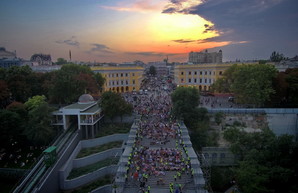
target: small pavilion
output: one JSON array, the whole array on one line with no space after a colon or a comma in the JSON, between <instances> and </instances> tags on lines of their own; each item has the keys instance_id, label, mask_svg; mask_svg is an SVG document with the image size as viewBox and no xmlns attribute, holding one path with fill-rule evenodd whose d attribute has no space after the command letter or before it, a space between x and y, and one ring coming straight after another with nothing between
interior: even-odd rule
<instances>
[{"instance_id":1,"label":"small pavilion","mask_svg":"<svg viewBox=\"0 0 298 193\"><path fill-rule=\"evenodd\" d=\"M100 125L100 121L103 117L102 109L98 105L98 101L95 101L93 97L89 94L84 94L79 97L78 102L61 108L57 111L53 112L53 120L52 125L62 126L64 130L74 127L76 127L80 130L82 134L82 138L87 139L95 138L95 137L99 130Z\"/></svg>"}]
</instances>

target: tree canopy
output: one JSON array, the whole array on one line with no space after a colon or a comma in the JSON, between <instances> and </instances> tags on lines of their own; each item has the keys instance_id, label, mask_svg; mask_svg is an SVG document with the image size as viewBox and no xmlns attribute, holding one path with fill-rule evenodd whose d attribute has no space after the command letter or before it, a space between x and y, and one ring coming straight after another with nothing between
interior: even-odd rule
<instances>
[{"instance_id":1,"label":"tree canopy","mask_svg":"<svg viewBox=\"0 0 298 193\"><path fill-rule=\"evenodd\" d=\"M120 94L111 91L107 91L102 94L101 101L99 102L99 106L103 109L104 115L112 119L117 116L121 116L121 117L126 114L131 114L133 109L132 105L126 102Z\"/></svg>"},{"instance_id":2,"label":"tree canopy","mask_svg":"<svg viewBox=\"0 0 298 193\"><path fill-rule=\"evenodd\" d=\"M68 63L67 60L66 60L63 58L58 58L56 64L57 65L63 65Z\"/></svg>"},{"instance_id":3,"label":"tree canopy","mask_svg":"<svg viewBox=\"0 0 298 193\"><path fill-rule=\"evenodd\" d=\"M151 74L153 76L157 75L156 74L156 70L155 66L150 66L149 70L149 74Z\"/></svg>"},{"instance_id":4,"label":"tree canopy","mask_svg":"<svg viewBox=\"0 0 298 193\"><path fill-rule=\"evenodd\" d=\"M273 88L273 80L277 75L277 71L273 65L267 64L250 64L252 65L245 64L239 65L235 64L226 70L222 78L218 80L213 84L212 88L216 91L221 91L234 93L236 97L236 102L244 104L249 104L258 107L263 106L265 102L269 100L271 95L275 93L275 91Z\"/></svg>"},{"instance_id":5,"label":"tree canopy","mask_svg":"<svg viewBox=\"0 0 298 193\"><path fill-rule=\"evenodd\" d=\"M50 101L58 103L67 104L75 102L79 97L81 95L85 93L89 93L91 94L98 93L98 86L91 70L88 66L84 66L73 64L67 64L63 65L61 69L57 71L55 71L51 80L51 84L49 92Z\"/></svg>"},{"instance_id":6,"label":"tree canopy","mask_svg":"<svg viewBox=\"0 0 298 193\"><path fill-rule=\"evenodd\" d=\"M273 51L270 57L270 61L275 62L280 62L282 60L286 59L283 54L278 53L280 52Z\"/></svg>"},{"instance_id":7,"label":"tree canopy","mask_svg":"<svg viewBox=\"0 0 298 193\"><path fill-rule=\"evenodd\" d=\"M293 136L285 135L276 137L271 130L265 129L261 132L247 133L236 128L225 130L224 138L231 143L231 151L240 158L239 167L234 168L236 181L240 188L240 192L247 193L254 192L258 193L269 192L297 192L298 188L297 182L298 180L297 172L298 164L298 143L294 141Z\"/></svg>"}]
</instances>

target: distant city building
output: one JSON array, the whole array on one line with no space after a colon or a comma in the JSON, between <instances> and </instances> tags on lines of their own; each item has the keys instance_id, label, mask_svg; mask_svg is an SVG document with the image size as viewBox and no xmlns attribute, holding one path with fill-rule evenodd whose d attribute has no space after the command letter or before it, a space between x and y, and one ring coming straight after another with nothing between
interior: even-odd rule
<instances>
[{"instance_id":1,"label":"distant city building","mask_svg":"<svg viewBox=\"0 0 298 193\"><path fill-rule=\"evenodd\" d=\"M51 56L50 55L42 54L34 54L33 56L32 54L30 61L31 61L33 66L49 65L53 65L52 64Z\"/></svg>"},{"instance_id":2,"label":"distant city building","mask_svg":"<svg viewBox=\"0 0 298 193\"><path fill-rule=\"evenodd\" d=\"M219 52L215 52L209 53L208 50L205 50L205 52L190 52L189 55L189 63L197 64L206 63L222 63L222 50L219 50Z\"/></svg>"},{"instance_id":3,"label":"distant city building","mask_svg":"<svg viewBox=\"0 0 298 193\"><path fill-rule=\"evenodd\" d=\"M108 65L100 66L94 66L90 69L96 73L101 73L105 79L106 80L104 86L104 91L113 91L119 93L137 91L139 91L141 85L142 79L143 81L144 68L140 66L134 65L135 66L128 65L130 66L126 66L122 64L123 65L117 66L112 66Z\"/></svg>"},{"instance_id":4,"label":"distant city building","mask_svg":"<svg viewBox=\"0 0 298 193\"><path fill-rule=\"evenodd\" d=\"M5 68L10 68L12 66L20 66L22 65L22 61L18 58L16 56L16 52L12 52L6 51L7 50L3 47L0 47L0 67Z\"/></svg>"},{"instance_id":5,"label":"distant city building","mask_svg":"<svg viewBox=\"0 0 298 193\"><path fill-rule=\"evenodd\" d=\"M0 47L0 59L12 59L16 58L16 52L12 52L6 51L7 50L3 47Z\"/></svg>"}]
</instances>

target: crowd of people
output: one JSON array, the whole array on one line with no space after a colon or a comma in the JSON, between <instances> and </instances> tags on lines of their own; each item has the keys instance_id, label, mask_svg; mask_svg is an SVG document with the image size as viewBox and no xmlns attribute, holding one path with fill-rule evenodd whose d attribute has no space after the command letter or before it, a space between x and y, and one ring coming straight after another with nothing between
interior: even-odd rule
<instances>
[{"instance_id":1,"label":"crowd of people","mask_svg":"<svg viewBox=\"0 0 298 193\"><path fill-rule=\"evenodd\" d=\"M168 82L151 76L142 87L149 90L146 94L130 95L132 96L126 95L125 99L133 104L135 113L141 116L141 120L136 135L135 142L126 167L127 171L126 179L129 181L133 181L139 183L140 189L143 192L150 192L150 185L146 183L151 176L157 178L156 185L164 184L163 176L167 175L167 171L176 172L176 175L172 176L174 182L179 176L181 179L181 174L187 174L191 175L191 166L184 148L178 124L173 120L170 113L172 108L170 92L171 94L171 86ZM178 184L175 192L182 192L182 185ZM169 183L170 192L174 192L173 182Z\"/></svg>"}]
</instances>

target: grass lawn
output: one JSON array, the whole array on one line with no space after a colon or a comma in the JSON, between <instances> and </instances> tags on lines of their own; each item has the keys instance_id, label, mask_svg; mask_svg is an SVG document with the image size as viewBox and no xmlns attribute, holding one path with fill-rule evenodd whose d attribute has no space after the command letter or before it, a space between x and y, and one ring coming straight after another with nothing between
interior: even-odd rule
<instances>
[{"instance_id":1,"label":"grass lawn","mask_svg":"<svg viewBox=\"0 0 298 193\"><path fill-rule=\"evenodd\" d=\"M100 152L110 149L115 148L120 148L122 145L123 141L114 141L116 142L112 142L104 144L99 146L88 148L81 149L81 150L77 156L77 158L81 158L84 157Z\"/></svg>"},{"instance_id":2,"label":"grass lawn","mask_svg":"<svg viewBox=\"0 0 298 193\"><path fill-rule=\"evenodd\" d=\"M130 131L131 125L132 124L124 123L111 123L109 124L104 124L97 135L95 136L97 137L101 137L114 134L119 133L128 133Z\"/></svg>"},{"instance_id":3,"label":"grass lawn","mask_svg":"<svg viewBox=\"0 0 298 193\"><path fill-rule=\"evenodd\" d=\"M88 193L97 188L103 186L107 184L111 184L111 182L113 178L113 176L109 175L107 175L103 177L96 180L95 181L81 187L71 191L65 191L65 193Z\"/></svg>"},{"instance_id":4,"label":"grass lawn","mask_svg":"<svg viewBox=\"0 0 298 193\"><path fill-rule=\"evenodd\" d=\"M95 163L84 167L78 168L76 168L72 170L67 178L68 179L73 179L80 176L84 175L97 170L104 167L111 165L117 164L119 160L119 157L113 158L115 157L113 157Z\"/></svg>"}]
</instances>

